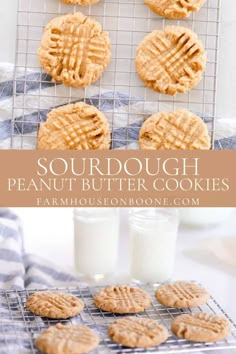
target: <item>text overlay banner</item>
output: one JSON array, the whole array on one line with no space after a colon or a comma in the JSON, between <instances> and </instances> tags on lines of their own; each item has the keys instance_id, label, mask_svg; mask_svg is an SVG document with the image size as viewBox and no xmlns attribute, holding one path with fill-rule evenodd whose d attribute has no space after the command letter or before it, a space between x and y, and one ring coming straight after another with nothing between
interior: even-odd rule
<instances>
[{"instance_id":1,"label":"text overlay banner","mask_svg":"<svg viewBox=\"0 0 236 354\"><path fill-rule=\"evenodd\" d=\"M116 207L192 207L216 206L229 207L236 206L236 151L99 151L5 151L0 151L0 207Z\"/></svg>"}]
</instances>

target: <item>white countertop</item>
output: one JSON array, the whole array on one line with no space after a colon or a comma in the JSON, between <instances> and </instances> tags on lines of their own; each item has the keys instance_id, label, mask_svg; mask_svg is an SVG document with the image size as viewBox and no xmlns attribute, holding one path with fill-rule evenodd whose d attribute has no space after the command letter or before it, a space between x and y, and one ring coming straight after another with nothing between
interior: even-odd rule
<instances>
[{"instance_id":1,"label":"white countertop","mask_svg":"<svg viewBox=\"0 0 236 354\"><path fill-rule=\"evenodd\" d=\"M236 110L236 102L235 98L236 86L236 63L235 59L236 47L235 35L236 31L236 4L235 0L222 0L221 23L220 48L219 57L218 89L217 110L217 116L225 118L234 118ZM7 2L5 1L0 1L0 41L1 45L0 58L0 62L6 61L10 62L14 62L15 43L16 23L17 0L11 0Z\"/></svg>"},{"instance_id":2,"label":"white countertop","mask_svg":"<svg viewBox=\"0 0 236 354\"><path fill-rule=\"evenodd\" d=\"M202 240L211 237L236 237L236 217L231 217L228 221L215 228L205 229L181 229L179 234L174 279L196 280L204 285L232 318L236 322L236 309L235 305L236 287L236 269L220 262L201 247ZM74 271L73 240L73 232L72 209L54 209L17 208L13 209L21 216L24 224L26 252L34 253L54 262L67 271ZM126 279L128 264L127 240L128 239L126 210L122 210L122 217L120 251L119 263L117 276L119 280Z\"/></svg>"}]
</instances>

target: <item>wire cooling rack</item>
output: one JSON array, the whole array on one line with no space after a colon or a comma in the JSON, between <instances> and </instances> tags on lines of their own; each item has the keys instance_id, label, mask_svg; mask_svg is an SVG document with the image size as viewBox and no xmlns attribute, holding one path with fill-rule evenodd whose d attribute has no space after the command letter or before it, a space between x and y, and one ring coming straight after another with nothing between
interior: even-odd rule
<instances>
[{"instance_id":1,"label":"wire cooling rack","mask_svg":"<svg viewBox=\"0 0 236 354\"><path fill-rule=\"evenodd\" d=\"M155 287L151 285L141 286L152 296L152 306L143 313L135 316L148 318L157 320L169 329L169 337L167 341L158 347L153 347L145 350L141 349L132 349L118 345L111 341L107 334L107 326L112 323L117 316L111 313L103 312L95 307L93 303L93 295L101 288L97 287L90 288L86 287L67 289L52 289L68 292L81 298L85 305L83 312L78 316L70 320L52 320L35 316L26 309L25 305L27 297L37 290L28 290L0 292L0 353L15 354L21 353L25 354L32 353L38 353L34 346L34 341L41 332L50 326L60 322L64 324L71 323L79 323L88 326L98 334L100 338L100 343L96 353L139 353L143 352L172 353L185 353L205 351L215 351L236 348L236 326L212 296L208 304L197 308L183 310L164 307L157 302L154 296L154 291ZM170 332L170 326L173 319L177 316L184 313L198 312L204 311L225 316L231 323L232 334L226 339L222 341L214 343L197 343L190 342L184 339L178 339Z\"/></svg>"},{"instance_id":2,"label":"wire cooling rack","mask_svg":"<svg viewBox=\"0 0 236 354\"><path fill-rule=\"evenodd\" d=\"M40 122L44 121L49 110L61 105L82 100L95 106L105 113L109 121L112 134L112 149L136 149L139 129L145 119L154 113L161 111L171 111L180 108L185 108L199 115L207 123L213 148L214 140L216 108L217 63L219 35L220 0L206 0L204 6L198 13L194 13L187 19L179 21L164 19L151 12L142 0L102 0L98 3L88 7L81 7L63 4L58 0L19 0L17 34L16 65L14 83L14 93L11 146L14 149L21 149L36 148L38 127ZM112 61L100 80L92 86L85 89L75 89L52 83L50 77L43 73L39 66L37 55L44 27L51 19L61 14L72 13L80 10L85 14L97 19L110 35L112 46ZM197 33L207 51L208 61L206 71L200 84L188 94L179 94L175 97L159 94L145 87L138 77L135 68L135 58L137 46L147 33L155 29L161 29L170 24L188 27Z\"/></svg>"}]
</instances>

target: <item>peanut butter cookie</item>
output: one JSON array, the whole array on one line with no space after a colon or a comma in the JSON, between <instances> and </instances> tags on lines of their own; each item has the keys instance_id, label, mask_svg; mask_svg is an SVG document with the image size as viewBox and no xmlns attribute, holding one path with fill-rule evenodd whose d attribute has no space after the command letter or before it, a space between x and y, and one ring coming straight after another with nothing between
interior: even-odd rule
<instances>
[{"instance_id":1,"label":"peanut butter cookie","mask_svg":"<svg viewBox=\"0 0 236 354\"><path fill-rule=\"evenodd\" d=\"M94 296L94 302L97 307L102 310L115 313L121 314L125 314L142 312L146 309L150 307L151 303L151 298L146 292L139 288L132 287L126 286L113 286L102 289L99 293Z\"/></svg>"},{"instance_id":2,"label":"peanut butter cookie","mask_svg":"<svg viewBox=\"0 0 236 354\"><path fill-rule=\"evenodd\" d=\"M210 138L208 132L208 128L201 118L190 112L185 110L180 110L173 112L162 112L155 114L147 119L141 127L139 135L139 145L141 149L162 150L175 150L179 149L186 150L206 150L210 148Z\"/></svg>"},{"instance_id":3,"label":"peanut butter cookie","mask_svg":"<svg viewBox=\"0 0 236 354\"><path fill-rule=\"evenodd\" d=\"M201 80L206 64L206 53L201 43L196 34L187 28L174 26L167 26L163 31L156 30L146 36L139 45L137 49L136 60L136 68L139 76L146 86L160 93L171 95L175 95L178 93L186 93L196 86Z\"/></svg>"},{"instance_id":4,"label":"peanut butter cookie","mask_svg":"<svg viewBox=\"0 0 236 354\"><path fill-rule=\"evenodd\" d=\"M46 122L41 124L38 135L38 149L45 150L51 150L55 149L60 150L102 150L109 149L111 137L108 122L104 115L93 106L88 105L82 102L64 106L54 109L48 114Z\"/></svg>"},{"instance_id":5,"label":"peanut butter cookie","mask_svg":"<svg viewBox=\"0 0 236 354\"><path fill-rule=\"evenodd\" d=\"M166 341L168 337L168 333L167 329L158 323L157 321L146 318L129 317L125 317L117 320L108 327L108 333L111 339L115 342L124 346L134 348L145 348L153 346L157 346Z\"/></svg>"},{"instance_id":6,"label":"peanut butter cookie","mask_svg":"<svg viewBox=\"0 0 236 354\"><path fill-rule=\"evenodd\" d=\"M51 75L55 82L59 82L72 87L86 87L98 80L110 61L111 57L110 41L108 33L103 31L101 25L96 21L85 16L82 13L78 12L74 14L69 14L55 18L49 22L45 29L42 39L41 46L38 51L39 60L42 67L47 74Z\"/></svg>"},{"instance_id":7,"label":"peanut butter cookie","mask_svg":"<svg viewBox=\"0 0 236 354\"><path fill-rule=\"evenodd\" d=\"M50 327L46 330L36 339L35 344L36 348L42 352L48 354L74 354L87 353L97 347L99 343L99 338L91 329L86 326L82 325L77 325L73 324L67 325L58 324Z\"/></svg>"},{"instance_id":8,"label":"peanut butter cookie","mask_svg":"<svg viewBox=\"0 0 236 354\"><path fill-rule=\"evenodd\" d=\"M222 340L230 334L230 327L229 323L225 318L215 315L204 313L195 313L193 314L184 314L176 317L172 324L171 328L173 332L176 336L180 338L184 338L191 341L198 342L214 342Z\"/></svg>"},{"instance_id":9,"label":"peanut butter cookie","mask_svg":"<svg viewBox=\"0 0 236 354\"><path fill-rule=\"evenodd\" d=\"M94 4L100 1L101 0L62 0L60 1L66 4L73 5L86 6Z\"/></svg>"},{"instance_id":10,"label":"peanut butter cookie","mask_svg":"<svg viewBox=\"0 0 236 354\"><path fill-rule=\"evenodd\" d=\"M70 294L57 291L39 291L41 292L36 292L31 295L27 300L26 305L27 309L36 315L49 318L56 319L65 319L73 317L79 314L83 309L84 305L82 301L78 298Z\"/></svg>"},{"instance_id":11,"label":"peanut butter cookie","mask_svg":"<svg viewBox=\"0 0 236 354\"><path fill-rule=\"evenodd\" d=\"M204 288L197 284L190 282L180 281L176 282L162 285L158 287L155 293L156 299L163 305L169 307L180 308L197 307L202 305L206 303L209 299L209 294Z\"/></svg>"},{"instance_id":12,"label":"peanut butter cookie","mask_svg":"<svg viewBox=\"0 0 236 354\"><path fill-rule=\"evenodd\" d=\"M158 15L166 18L175 19L179 19L188 17L192 12L196 12L200 10L200 9L203 5L205 1L206 0L151 0L145 0L145 4L149 6L152 11Z\"/></svg>"}]
</instances>

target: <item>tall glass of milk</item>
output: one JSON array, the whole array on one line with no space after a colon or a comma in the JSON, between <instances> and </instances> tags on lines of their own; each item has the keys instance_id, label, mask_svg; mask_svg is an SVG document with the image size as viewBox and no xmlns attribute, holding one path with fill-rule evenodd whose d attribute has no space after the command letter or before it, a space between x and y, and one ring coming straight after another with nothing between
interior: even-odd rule
<instances>
[{"instance_id":1,"label":"tall glass of milk","mask_svg":"<svg viewBox=\"0 0 236 354\"><path fill-rule=\"evenodd\" d=\"M130 275L134 281L143 282L161 283L170 280L174 269L175 255L179 221L178 218L178 214L176 209L161 208L142 208L131 210L129 215L130 247L131 252L130 267Z\"/></svg>"},{"instance_id":2,"label":"tall glass of milk","mask_svg":"<svg viewBox=\"0 0 236 354\"><path fill-rule=\"evenodd\" d=\"M74 252L76 269L79 274L87 278L100 279L113 273L116 268L118 257L119 229L119 216L118 209L114 208L74 208Z\"/></svg>"}]
</instances>

